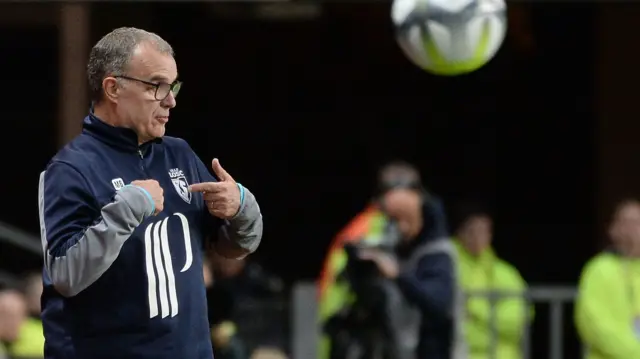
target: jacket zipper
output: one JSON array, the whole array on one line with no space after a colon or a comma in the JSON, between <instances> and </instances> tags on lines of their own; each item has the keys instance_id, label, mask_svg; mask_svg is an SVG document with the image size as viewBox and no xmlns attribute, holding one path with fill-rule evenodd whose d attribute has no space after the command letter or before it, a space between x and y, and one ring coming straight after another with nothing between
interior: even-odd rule
<instances>
[{"instance_id":1,"label":"jacket zipper","mask_svg":"<svg viewBox=\"0 0 640 359\"><path fill-rule=\"evenodd\" d=\"M137 149L139 150L137 151L140 158L140 166L144 174L149 178L150 178L149 174L148 174L147 170L144 165L144 158L143 153L141 149Z\"/></svg>"}]
</instances>

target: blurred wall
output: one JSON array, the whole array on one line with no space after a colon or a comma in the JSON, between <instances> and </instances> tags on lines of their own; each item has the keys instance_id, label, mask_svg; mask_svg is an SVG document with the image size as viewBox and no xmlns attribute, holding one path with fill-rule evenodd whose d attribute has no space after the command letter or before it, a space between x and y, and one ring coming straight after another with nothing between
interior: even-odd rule
<instances>
[{"instance_id":1,"label":"blurred wall","mask_svg":"<svg viewBox=\"0 0 640 359\"><path fill-rule=\"evenodd\" d=\"M596 247L594 203L595 184L593 46L592 8L588 5L542 4L531 7L529 16L535 39L535 51L524 51L509 40L494 61L477 73L457 78L441 78L428 75L409 63L395 44L386 4L328 4L321 17L310 21L260 21L211 17L211 4L119 4L91 3L89 46L110 29L125 25L143 27L159 33L175 46L181 79L186 82L169 126L169 134L187 138L206 163L217 155L228 170L258 194L265 214L266 233L260 256L290 279L315 277L330 237L369 200L375 168L386 160L401 157L418 163L430 188L450 204L470 197L489 203L498 217L498 251L521 268L531 281L574 282L581 264ZM0 208L0 218L38 234L35 191L38 175L57 148L62 75L60 62L69 51L68 45L58 47L62 28L50 18L60 18L60 11L42 11L58 5L27 4L23 14L45 14L49 19L21 23L16 16L0 16L6 20L0 35L0 51L17 55L2 58L4 68L9 68L5 130L11 134L0 146L6 155L7 168L16 169L2 180L7 206ZM84 99L71 95L62 101L77 111L88 107ZM557 264L552 273L539 270L540 258ZM17 5L4 3L0 12L6 14ZM81 120L75 115L64 118L72 125ZM78 66L75 77L84 70ZM584 56L577 62L576 52Z\"/></svg>"},{"instance_id":2,"label":"blurred wall","mask_svg":"<svg viewBox=\"0 0 640 359\"><path fill-rule=\"evenodd\" d=\"M509 40L494 60L479 72L457 78L439 78L424 73L408 62L395 43L388 15L388 4L327 4L321 17L310 21L261 21L211 17L213 4L92 3L88 46L116 26L139 26L159 33L174 45L181 79L185 82L169 125L169 134L186 138L206 163L216 155L231 174L257 194L264 212L265 239L257 257L288 280L315 278L331 237L369 200L375 168L386 160L401 157L417 163L430 189L443 196L447 204L471 198L487 202L497 215L497 251L519 268L532 283L574 283L585 260L595 252L600 235L596 223L604 203L621 188L634 188L631 150L615 146L621 134L632 140L625 110L634 103L612 79L636 79L632 67L622 40L624 22L609 8L599 16L600 28L596 28L594 6L585 4L536 3L519 15L530 21L534 45L527 49ZM69 113L89 108L82 96L73 96L74 87L63 93L64 80L83 73L82 67L61 72L61 60L76 50L59 44L64 27L59 24L58 4L26 4L16 13L16 4L1 3L0 8L0 53L0 64L5 71L3 121L4 141L0 141L6 173L0 178L4 206L0 206L0 219L39 234L36 187L39 174L58 147L61 132L56 122L62 116L71 128L82 120L75 115L61 116L67 104ZM40 264L37 259L3 247L0 258L3 267L17 271ZM542 339L546 337L544 318L536 323ZM610 51L620 55L601 55Z\"/></svg>"},{"instance_id":3,"label":"blurred wall","mask_svg":"<svg viewBox=\"0 0 640 359\"><path fill-rule=\"evenodd\" d=\"M598 188L596 194L600 233L604 233L604 226L608 220L615 202L626 196L640 197L640 102L636 88L640 82L640 69L634 55L635 47L640 39L640 34L633 25L640 14L640 7L632 4L619 3L614 5L599 5L599 25L594 35L598 43L595 89L598 95L595 109L598 115L597 125L594 129L594 137L597 138Z\"/></svg>"}]
</instances>

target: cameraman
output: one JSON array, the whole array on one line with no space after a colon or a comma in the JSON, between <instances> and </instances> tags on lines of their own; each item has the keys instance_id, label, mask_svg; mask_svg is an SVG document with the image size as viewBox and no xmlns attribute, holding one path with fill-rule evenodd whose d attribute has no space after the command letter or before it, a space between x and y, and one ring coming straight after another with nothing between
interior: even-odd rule
<instances>
[{"instance_id":1,"label":"cameraman","mask_svg":"<svg viewBox=\"0 0 640 359\"><path fill-rule=\"evenodd\" d=\"M395 284L404 300L419 312L419 332L415 359L457 359L466 358L466 349L462 340L463 300L462 293L457 284L455 247L448 237L446 221L442 203L422 188L417 170L408 164L396 163L386 166L383 171L391 178L402 178L396 181L385 181L386 187L381 189L380 205L384 213L395 225L399 237L393 251L388 251L377 248L359 248L357 252L359 259L373 261L381 275ZM401 315L396 315L409 308L388 308L391 313L387 316L392 322L400 320ZM392 232L387 232L387 236L393 236Z\"/></svg>"},{"instance_id":2,"label":"cameraman","mask_svg":"<svg viewBox=\"0 0 640 359\"><path fill-rule=\"evenodd\" d=\"M353 289L358 289L360 282L367 282L362 280L357 256L347 250L354 246L378 246L389 228L389 219L381 210L377 192L375 198L335 236L329 248L318 283L319 305L318 319L322 334L317 359L343 359L350 356L354 346L361 350L364 344L360 334L372 325L366 318L368 313L362 314L361 305L369 293L359 293ZM419 182L418 172L409 165L402 165L411 167L410 171L397 171L400 162L383 167L379 172L376 181L376 190L381 190L399 182L408 183ZM366 358L366 352L359 356ZM367 273L372 268L364 268ZM378 278L378 270L374 268Z\"/></svg>"},{"instance_id":3,"label":"cameraman","mask_svg":"<svg viewBox=\"0 0 640 359\"><path fill-rule=\"evenodd\" d=\"M393 162L383 167L378 174L378 194L370 206L355 218L333 241L320 280L320 319L324 332L319 359L341 359L349 356L355 346L361 358L372 357L371 346L383 346L384 358L447 359L465 358L461 339L459 323L462 317L462 303L455 279L453 262L454 248L447 238L446 222L441 203L423 190L418 170L406 162Z\"/></svg>"}]
</instances>

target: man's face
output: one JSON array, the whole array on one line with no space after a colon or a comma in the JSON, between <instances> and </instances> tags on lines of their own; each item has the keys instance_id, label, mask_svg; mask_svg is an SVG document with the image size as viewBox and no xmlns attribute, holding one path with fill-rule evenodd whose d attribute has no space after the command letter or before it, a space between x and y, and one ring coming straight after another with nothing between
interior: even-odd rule
<instances>
[{"instance_id":1,"label":"man's face","mask_svg":"<svg viewBox=\"0 0 640 359\"><path fill-rule=\"evenodd\" d=\"M492 229L492 221L488 216L482 215L475 215L466 220L460 229L457 235L463 246L473 255L479 255L483 251L490 246L493 234Z\"/></svg>"},{"instance_id":2,"label":"man's face","mask_svg":"<svg viewBox=\"0 0 640 359\"><path fill-rule=\"evenodd\" d=\"M26 318L27 312L26 304L21 296L16 293L9 292L7 293L0 293L0 340L11 342L15 341L18 338L21 326Z\"/></svg>"},{"instance_id":3,"label":"man's face","mask_svg":"<svg viewBox=\"0 0 640 359\"><path fill-rule=\"evenodd\" d=\"M117 101L117 111L120 118L124 119L126 125L135 130L138 135L140 144L164 136L165 132L165 125L168 121L170 109L176 107L176 101L171 91L167 97L161 100L156 99L156 87L136 81L125 79L119 79L122 85ZM142 44L136 49L131 59L126 76L153 83L162 83L171 84L177 79L177 68L175 60L172 56L159 52L151 45Z\"/></svg>"},{"instance_id":4,"label":"man's face","mask_svg":"<svg viewBox=\"0 0 640 359\"><path fill-rule=\"evenodd\" d=\"M622 206L615 215L614 220L610 229L610 236L615 245L625 250L637 251L640 244L640 203L632 202Z\"/></svg>"},{"instance_id":5,"label":"man's face","mask_svg":"<svg viewBox=\"0 0 640 359\"><path fill-rule=\"evenodd\" d=\"M385 212L392 220L396 221L399 230L404 240L410 240L415 238L421 230L423 225L423 221L421 208L422 200L420 195L413 190L405 189L397 189L387 192L382 199Z\"/></svg>"}]
</instances>

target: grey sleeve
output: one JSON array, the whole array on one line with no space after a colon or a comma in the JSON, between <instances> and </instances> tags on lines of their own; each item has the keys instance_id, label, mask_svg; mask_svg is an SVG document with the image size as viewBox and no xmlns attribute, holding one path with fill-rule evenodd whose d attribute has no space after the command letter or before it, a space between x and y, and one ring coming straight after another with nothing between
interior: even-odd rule
<instances>
[{"instance_id":1,"label":"grey sleeve","mask_svg":"<svg viewBox=\"0 0 640 359\"><path fill-rule=\"evenodd\" d=\"M117 258L124 243L145 218L153 214L153 202L149 194L142 188L129 185L117 191L113 201L100 209L92 209L87 202L91 197L86 185L83 185L84 178L76 171L67 166L63 171L58 168L51 168L41 174L39 185L39 205L41 236L44 255L45 269L54 286L59 293L68 297L76 295L91 285L105 273Z\"/></svg>"},{"instance_id":2,"label":"grey sleeve","mask_svg":"<svg viewBox=\"0 0 640 359\"><path fill-rule=\"evenodd\" d=\"M235 249L240 254L237 256L241 258L255 251L258 247L261 241L263 230L262 214L254 195L245 187L243 187L244 193L244 199L241 207L237 215L220 227L218 239L220 243L217 245Z\"/></svg>"}]
</instances>

